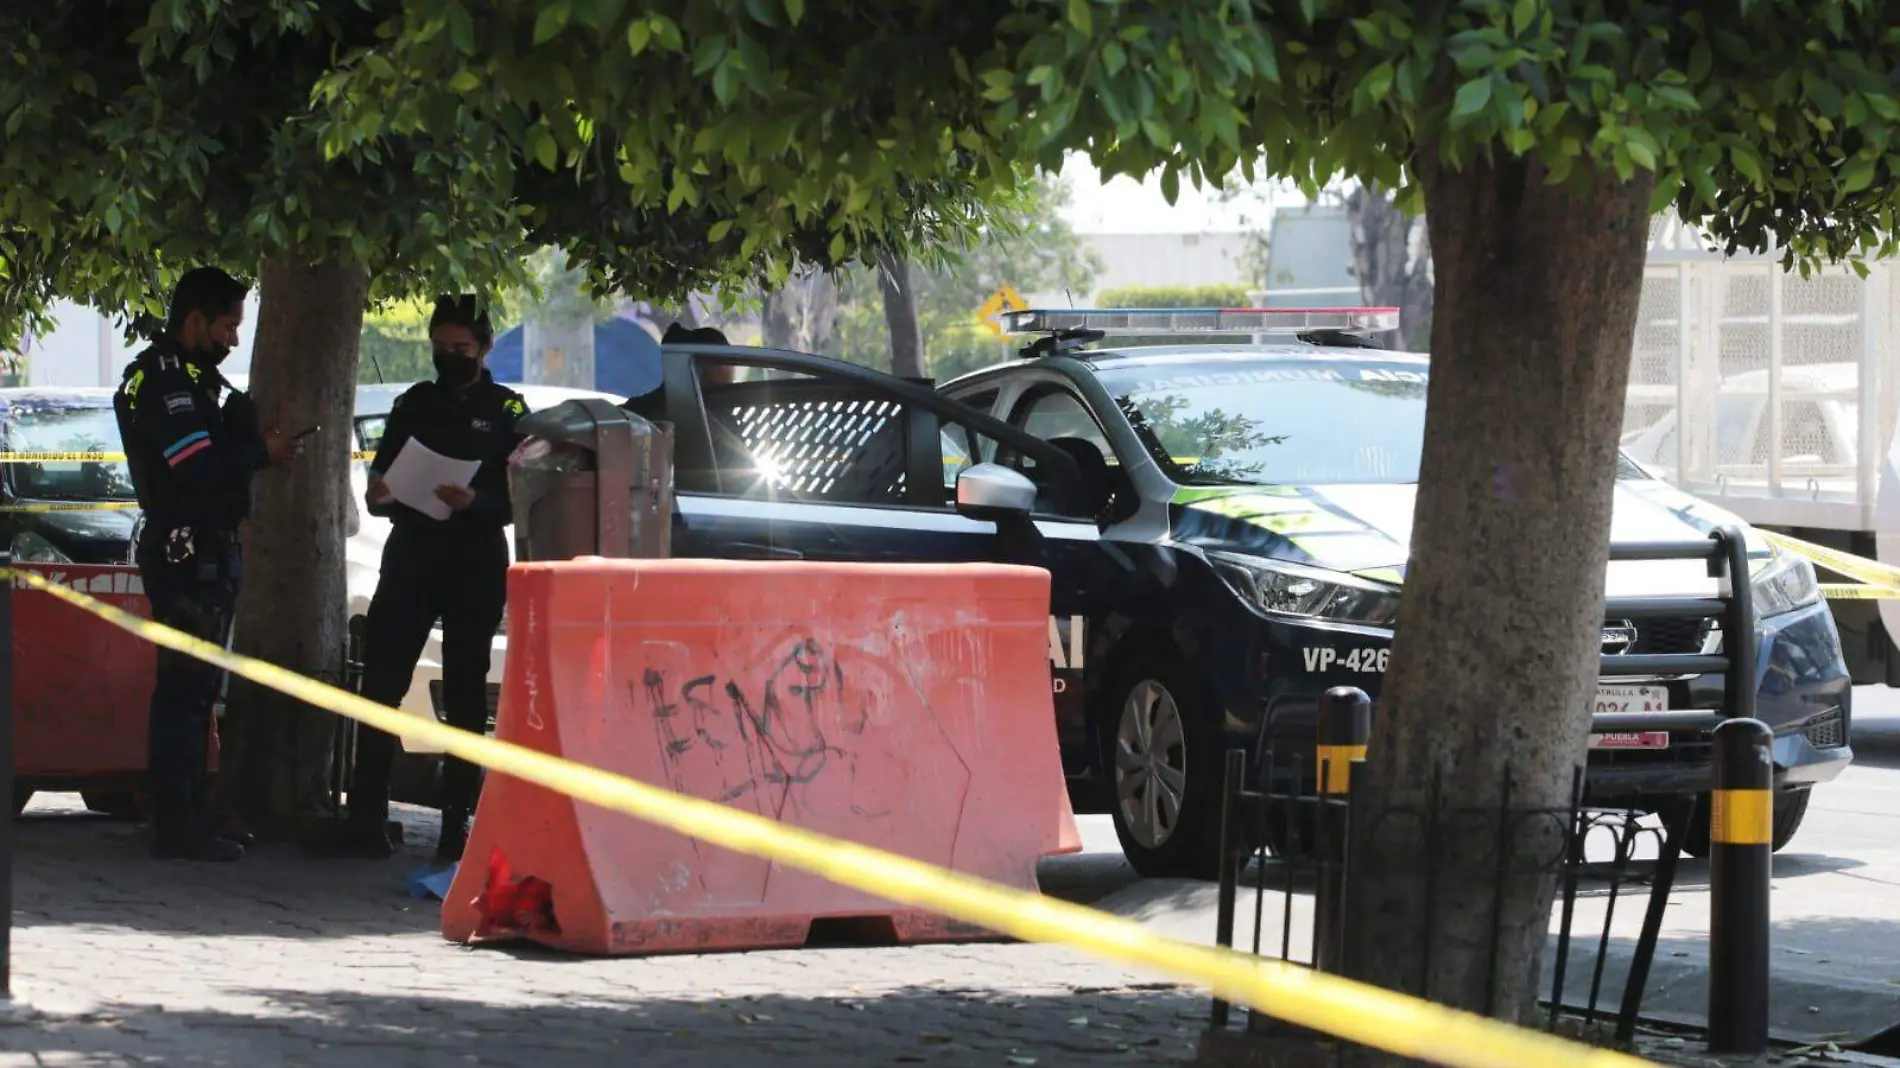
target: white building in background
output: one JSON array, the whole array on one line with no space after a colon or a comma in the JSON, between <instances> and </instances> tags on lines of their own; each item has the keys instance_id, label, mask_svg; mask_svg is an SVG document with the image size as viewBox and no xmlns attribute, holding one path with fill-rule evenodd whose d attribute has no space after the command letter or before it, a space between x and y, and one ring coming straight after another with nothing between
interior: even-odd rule
<instances>
[{"instance_id":1,"label":"white building in background","mask_svg":"<svg viewBox=\"0 0 1900 1068\"><path fill-rule=\"evenodd\" d=\"M124 368L144 345L128 343L123 330L114 318L71 302L61 301L52 310L57 326L48 334L28 338L25 347L27 384L33 386L109 386L118 384ZM248 299L239 345L221 368L229 375L248 375L259 300L255 290Z\"/></svg>"},{"instance_id":2,"label":"white building in background","mask_svg":"<svg viewBox=\"0 0 1900 1068\"><path fill-rule=\"evenodd\" d=\"M1024 294L1033 307L1086 306L1095 302L1096 293L1127 287L1180 287L1206 285L1252 285L1245 261L1250 236L1239 232L1208 232L1200 233L1079 233L1083 246L1097 255L1100 266L1091 292L1037 292Z\"/></svg>"}]
</instances>

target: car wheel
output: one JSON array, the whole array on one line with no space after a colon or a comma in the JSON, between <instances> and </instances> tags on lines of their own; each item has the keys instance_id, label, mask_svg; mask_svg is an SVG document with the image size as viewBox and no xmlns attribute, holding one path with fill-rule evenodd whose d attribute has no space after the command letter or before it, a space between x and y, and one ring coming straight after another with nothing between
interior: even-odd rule
<instances>
[{"instance_id":1,"label":"car wheel","mask_svg":"<svg viewBox=\"0 0 1900 1068\"><path fill-rule=\"evenodd\" d=\"M1779 792L1776 796L1773 815L1772 852L1779 852L1789 844L1800 829L1808 809L1811 796L1811 788Z\"/></svg>"},{"instance_id":2,"label":"car wheel","mask_svg":"<svg viewBox=\"0 0 1900 1068\"><path fill-rule=\"evenodd\" d=\"M89 811L122 820L135 820L140 816L140 810L137 795L130 791L82 791L81 799Z\"/></svg>"},{"instance_id":3,"label":"car wheel","mask_svg":"<svg viewBox=\"0 0 1900 1068\"><path fill-rule=\"evenodd\" d=\"M1779 852L1790 843L1803 823L1810 802L1811 788L1789 789L1775 794L1771 839L1771 852ZM1689 825L1683 847L1685 854L1700 859L1710 856L1712 834L1711 825L1711 808L1707 794L1696 798L1696 811Z\"/></svg>"},{"instance_id":4,"label":"car wheel","mask_svg":"<svg viewBox=\"0 0 1900 1068\"><path fill-rule=\"evenodd\" d=\"M1210 733L1199 688L1188 672L1170 659L1151 658L1136 662L1109 694L1100 719L1104 775L1110 791L1110 809L1117 835L1132 866L1144 877L1217 878L1219 784L1212 772Z\"/></svg>"}]
</instances>

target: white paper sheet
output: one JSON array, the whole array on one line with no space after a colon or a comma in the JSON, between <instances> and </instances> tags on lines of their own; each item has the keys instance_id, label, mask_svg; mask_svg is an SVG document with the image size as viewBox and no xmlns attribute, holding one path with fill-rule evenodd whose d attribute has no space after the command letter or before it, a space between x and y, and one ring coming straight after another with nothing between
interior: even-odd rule
<instances>
[{"instance_id":1,"label":"white paper sheet","mask_svg":"<svg viewBox=\"0 0 1900 1068\"><path fill-rule=\"evenodd\" d=\"M437 486L450 484L467 487L481 465L479 460L467 461L454 459L438 454L411 437L382 478L396 500L438 520L447 520L452 510L434 494Z\"/></svg>"}]
</instances>

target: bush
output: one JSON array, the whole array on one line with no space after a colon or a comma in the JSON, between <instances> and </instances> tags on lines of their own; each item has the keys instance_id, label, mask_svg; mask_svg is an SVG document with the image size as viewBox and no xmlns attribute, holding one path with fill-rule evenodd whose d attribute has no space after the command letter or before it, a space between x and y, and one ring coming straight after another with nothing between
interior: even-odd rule
<instances>
[{"instance_id":1,"label":"bush","mask_svg":"<svg viewBox=\"0 0 1900 1068\"><path fill-rule=\"evenodd\" d=\"M1099 308L1222 308L1252 306L1248 287L1239 283L1195 286L1139 286L1108 289L1101 292L1094 302Z\"/></svg>"}]
</instances>

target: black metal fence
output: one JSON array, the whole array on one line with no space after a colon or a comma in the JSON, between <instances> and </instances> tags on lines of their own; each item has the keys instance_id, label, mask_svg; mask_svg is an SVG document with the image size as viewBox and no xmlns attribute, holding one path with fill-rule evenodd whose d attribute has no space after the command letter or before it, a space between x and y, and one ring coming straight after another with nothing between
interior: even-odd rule
<instances>
[{"instance_id":1,"label":"black metal fence","mask_svg":"<svg viewBox=\"0 0 1900 1068\"><path fill-rule=\"evenodd\" d=\"M1672 889L1689 809L1681 807L1666 820L1635 810L1585 807L1582 771L1575 776L1569 804L1555 808L1516 806L1508 776L1502 783L1495 806L1442 804L1442 782L1436 782L1421 805L1387 805L1365 788L1330 797L1301 787L1252 789L1238 781L1245 757L1237 750L1229 755L1221 873L1216 934L1219 945L1234 947L1240 908L1247 904L1252 914L1251 952L1336 973L1342 961L1354 851L1369 848L1393 863L1381 863L1380 878L1416 880L1412 899L1424 902L1413 948L1422 968L1414 991L1430 997L1440 887L1455 869L1460 887L1470 887L1477 872L1500 903L1510 881L1529 877L1558 879L1554 972L1548 1003L1552 1026L1564 1009L1598 1017L1611 1011L1603 1002L1613 929L1620 908L1644 908L1645 922L1620 983L1622 995L1614 1010L1617 1037L1626 1042L1634 1032L1666 902ZM1574 945L1582 941L1594 949L1586 996L1579 1002L1569 979ZM1498 928L1494 923L1485 980L1488 1012L1498 998ZM1594 897L1602 902L1601 924L1580 926L1577 903ZM1226 1001L1215 1000L1210 1021L1215 1028L1229 1027L1233 1011ZM1272 1019L1249 1014L1248 1030L1275 1030ZM1258 781L1301 784L1303 775L1262 775Z\"/></svg>"}]
</instances>

